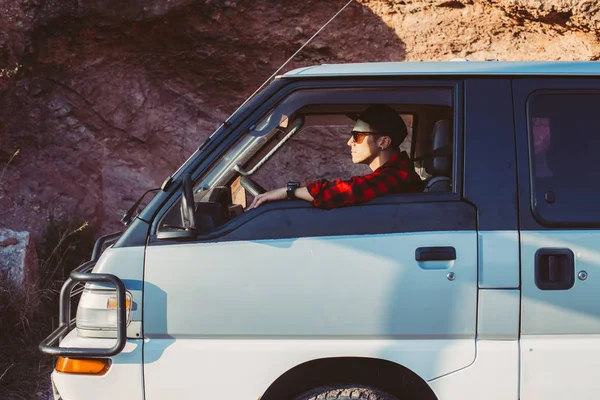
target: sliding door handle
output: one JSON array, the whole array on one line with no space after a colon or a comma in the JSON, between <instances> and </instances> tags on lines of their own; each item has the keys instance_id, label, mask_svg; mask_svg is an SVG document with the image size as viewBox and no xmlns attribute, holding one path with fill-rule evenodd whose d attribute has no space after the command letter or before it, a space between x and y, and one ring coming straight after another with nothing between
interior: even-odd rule
<instances>
[{"instance_id":1,"label":"sliding door handle","mask_svg":"<svg viewBox=\"0 0 600 400\"><path fill-rule=\"evenodd\" d=\"M535 270L534 277L536 286L541 290L569 290L574 286L575 276L574 254L569 248L540 248L535 255Z\"/></svg>"},{"instance_id":2,"label":"sliding door handle","mask_svg":"<svg viewBox=\"0 0 600 400\"><path fill-rule=\"evenodd\" d=\"M416 261L420 262L425 261L450 261L456 259L456 251L454 247L450 246L444 246L442 247L420 247L416 249L415 253L415 257Z\"/></svg>"}]
</instances>

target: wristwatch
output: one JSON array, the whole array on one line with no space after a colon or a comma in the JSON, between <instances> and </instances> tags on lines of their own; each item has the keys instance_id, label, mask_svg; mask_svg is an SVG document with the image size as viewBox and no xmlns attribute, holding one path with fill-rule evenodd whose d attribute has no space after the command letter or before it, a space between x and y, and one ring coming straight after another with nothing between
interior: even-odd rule
<instances>
[{"instance_id":1,"label":"wristwatch","mask_svg":"<svg viewBox=\"0 0 600 400\"><path fill-rule=\"evenodd\" d=\"M286 196L287 200L291 200L296 199L295 192L295 191L300 185L301 184L297 181L290 181L287 183L287 187Z\"/></svg>"}]
</instances>

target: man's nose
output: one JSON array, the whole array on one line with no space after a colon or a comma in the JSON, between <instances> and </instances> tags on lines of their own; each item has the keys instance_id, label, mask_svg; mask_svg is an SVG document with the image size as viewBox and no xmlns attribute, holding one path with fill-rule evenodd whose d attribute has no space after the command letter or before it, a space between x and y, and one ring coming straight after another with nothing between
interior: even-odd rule
<instances>
[{"instance_id":1,"label":"man's nose","mask_svg":"<svg viewBox=\"0 0 600 400\"><path fill-rule=\"evenodd\" d=\"M351 147L353 146L354 142L352 138L353 137L350 137L347 142L347 145Z\"/></svg>"}]
</instances>

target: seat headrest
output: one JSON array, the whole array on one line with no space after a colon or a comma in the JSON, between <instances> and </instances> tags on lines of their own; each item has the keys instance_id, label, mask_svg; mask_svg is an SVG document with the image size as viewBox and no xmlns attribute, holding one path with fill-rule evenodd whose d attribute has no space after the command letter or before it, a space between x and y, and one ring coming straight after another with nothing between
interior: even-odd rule
<instances>
[{"instance_id":1,"label":"seat headrest","mask_svg":"<svg viewBox=\"0 0 600 400\"><path fill-rule=\"evenodd\" d=\"M429 152L433 152L444 148L448 148L450 154L452 153L453 135L453 125L452 120L440 120L436 122L432 131ZM424 165L427 173L434 176L450 176L452 172L452 156L450 155L441 155L425 159Z\"/></svg>"}]
</instances>

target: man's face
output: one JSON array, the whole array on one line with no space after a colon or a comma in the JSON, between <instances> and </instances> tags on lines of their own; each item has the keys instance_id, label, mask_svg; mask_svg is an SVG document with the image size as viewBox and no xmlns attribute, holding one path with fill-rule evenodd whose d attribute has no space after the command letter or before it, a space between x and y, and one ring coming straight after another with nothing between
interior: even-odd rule
<instances>
[{"instance_id":1,"label":"man's face","mask_svg":"<svg viewBox=\"0 0 600 400\"><path fill-rule=\"evenodd\" d=\"M360 133L355 130L353 134L349 139L347 143L351 150L352 161L356 164L370 164L380 153L380 149L377 142L378 137L372 134L364 133Z\"/></svg>"}]
</instances>

